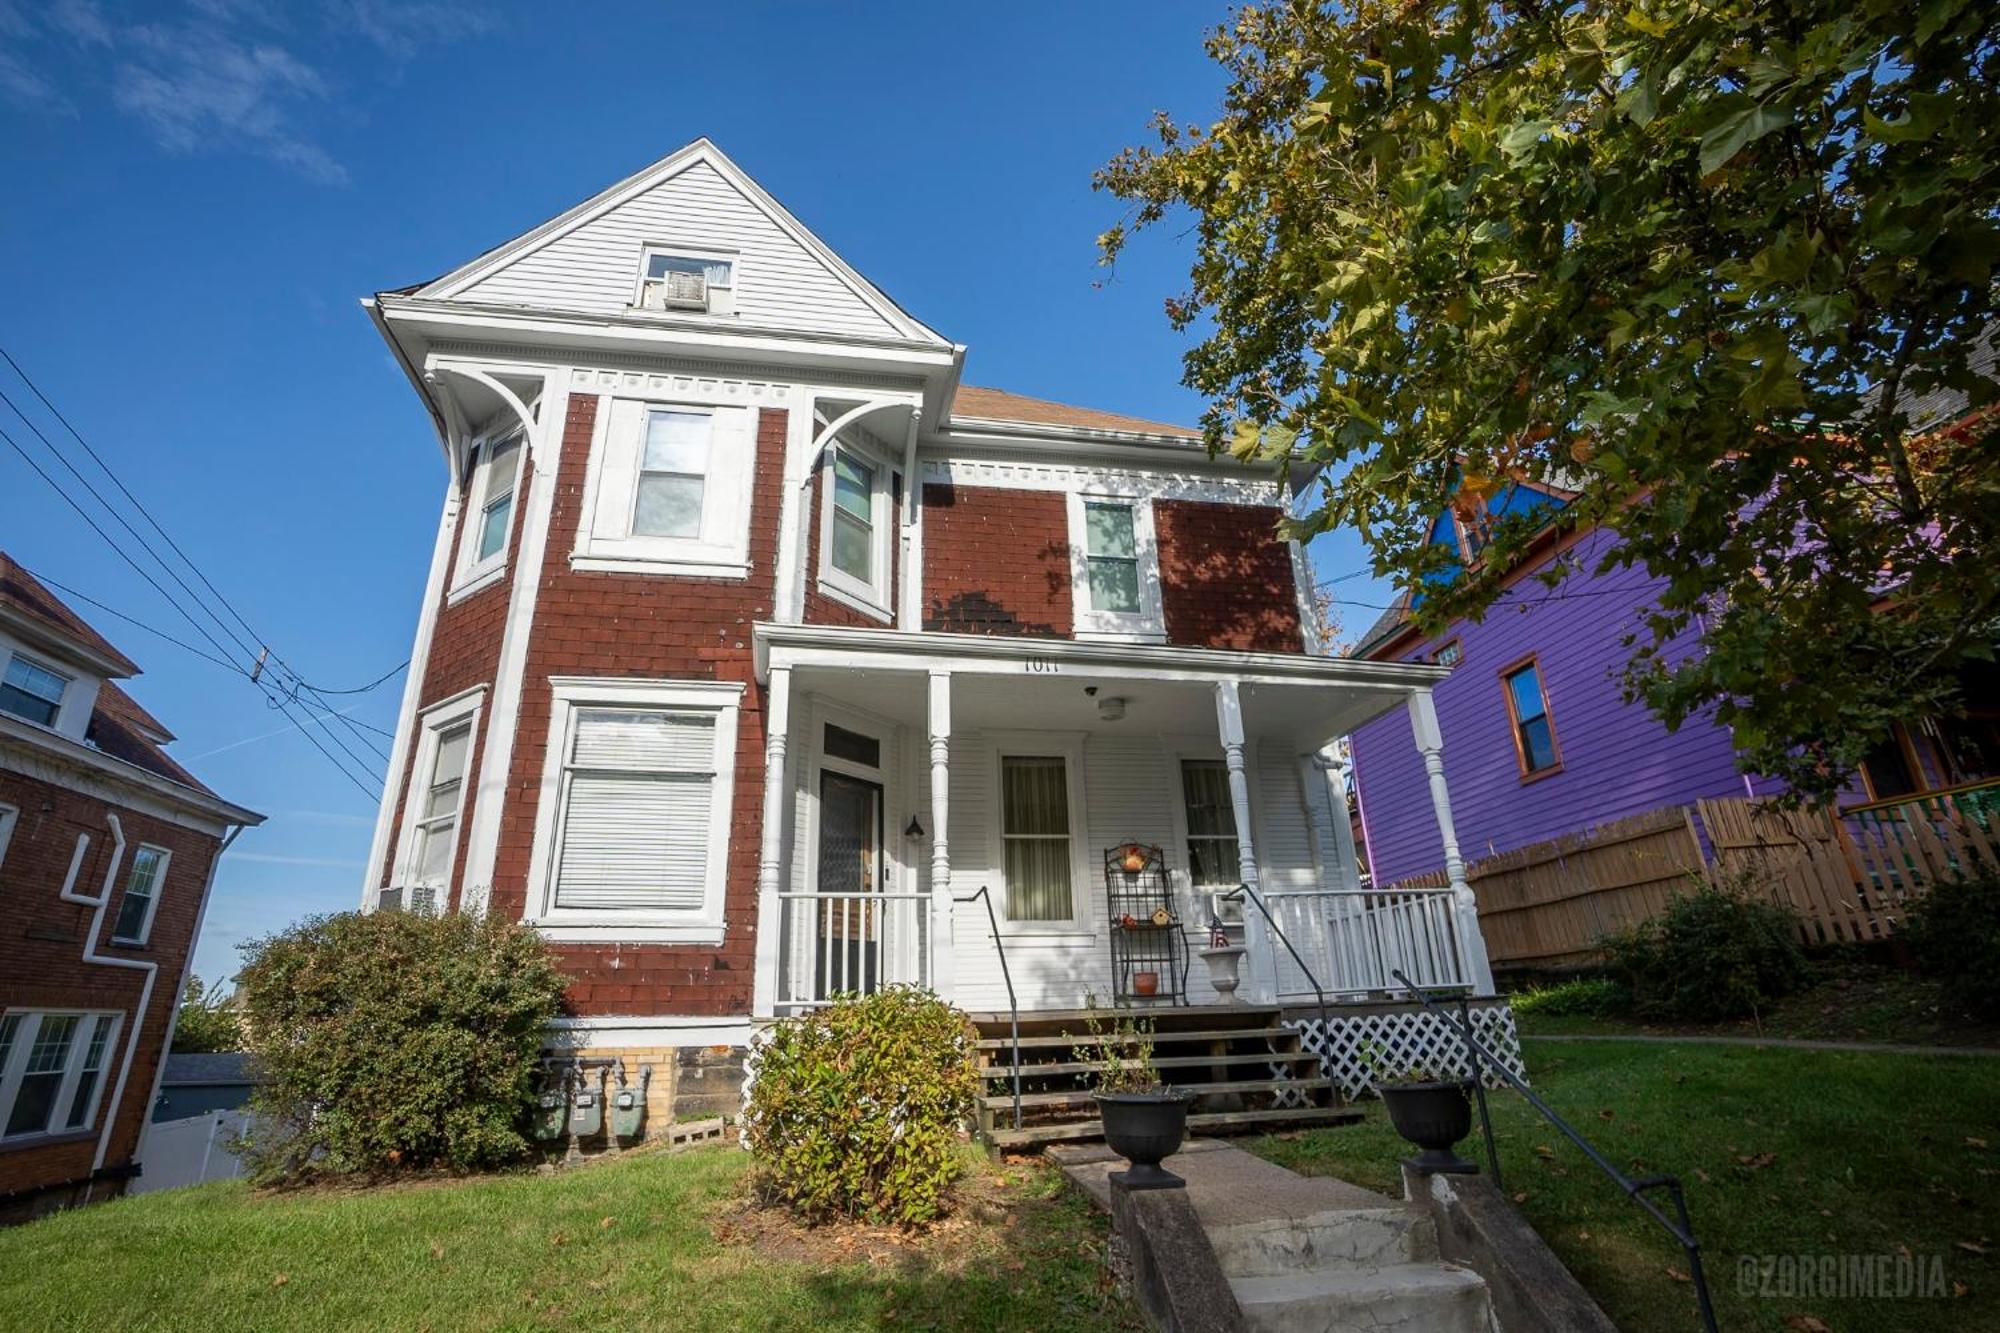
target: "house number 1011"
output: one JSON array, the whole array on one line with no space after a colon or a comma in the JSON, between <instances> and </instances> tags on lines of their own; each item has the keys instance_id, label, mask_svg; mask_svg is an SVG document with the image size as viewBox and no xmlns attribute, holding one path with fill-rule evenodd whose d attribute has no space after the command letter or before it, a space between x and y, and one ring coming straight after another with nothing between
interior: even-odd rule
<instances>
[{"instance_id":1,"label":"house number 1011","mask_svg":"<svg viewBox=\"0 0 2000 1333\"><path fill-rule=\"evenodd\" d=\"M1059 673L1060 665L1057 661L1044 658L1029 657L1025 661L1025 670L1029 673L1041 673L1050 674Z\"/></svg>"}]
</instances>

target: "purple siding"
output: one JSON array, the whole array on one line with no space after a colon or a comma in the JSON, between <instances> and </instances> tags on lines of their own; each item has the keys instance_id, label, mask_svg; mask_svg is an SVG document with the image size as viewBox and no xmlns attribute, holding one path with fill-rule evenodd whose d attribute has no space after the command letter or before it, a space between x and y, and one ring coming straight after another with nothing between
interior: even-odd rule
<instances>
[{"instance_id":1,"label":"purple siding","mask_svg":"<svg viewBox=\"0 0 2000 1333\"><path fill-rule=\"evenodd\" d=\"M1446 636L1418 645L1403 660L1427 660L1438 644L1456 637L1464 657L1434 692L1444 743L1445 770L1460 847L1468 862L1619 818L1704 797L1750 795L1726 730L1696 718L1671 734L1640 704L1622 703L1617 676L1630 651L1620 641L1636 630L1661 581L1636 568L1600 575L1574 574L1552 591L1533 581L1516 584L1479 625L1460 622ZM1352 736L1354 767L1371 873L1379 884L1441 868L1442 852L1408 715L1400 710L1363 727ZM1520 777L1500 670L1536 653L1561 760L1561 771L1529 781ZM1572 549L1587 571L1615 537L1598 531Z\"/></svg>"}]
</instances>

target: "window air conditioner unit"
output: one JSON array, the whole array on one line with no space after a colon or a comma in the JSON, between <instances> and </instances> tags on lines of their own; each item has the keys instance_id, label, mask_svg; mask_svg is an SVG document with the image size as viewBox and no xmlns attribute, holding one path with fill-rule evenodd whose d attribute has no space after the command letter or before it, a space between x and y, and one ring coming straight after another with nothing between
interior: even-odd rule
<instances>
[{"instance_id":1,"label":"window air conditioner unit","mask_svg":"<svg viewBox=\"0 0 2000 1333\"><path fill-rule=\"evenodd\" d=\"M404 910L405 889L398 887L382 889L378 894L375 910L387 912Z\"/></svg>"},{"instance_id":2,"label":"window air conditioner unit","mask_svg":"<svg viewBox=\"0 0 2000 1333\"><path fill-rule=\"evenodd\" d=\"M672 270L647 283L647 303L652 308L706 310L708 305L706 278L704 273Z\"/></svg>"},{"instance_id":3,"label":"window air conditioner unit","mask_svg":"<svg viewBox=\"0 0 2000 1333\"><path fill-rule=\"evenodd\" d=\"M408 911L432 916L438 912L437 888L419 885L386 888L379 893L376 905L377 911Z\"/></svg>"},{"instance_id":4,"label":"window air conditioner unit","mask_svg":"<svg viewBox=\"0 0 2000 1333\"><path fill-rule=\"evenodd\" d=\"M424 915L437 915L437 888L426 886L419 886L408 889L408 908L413 912Z\"/></svg>"}]
</instances>

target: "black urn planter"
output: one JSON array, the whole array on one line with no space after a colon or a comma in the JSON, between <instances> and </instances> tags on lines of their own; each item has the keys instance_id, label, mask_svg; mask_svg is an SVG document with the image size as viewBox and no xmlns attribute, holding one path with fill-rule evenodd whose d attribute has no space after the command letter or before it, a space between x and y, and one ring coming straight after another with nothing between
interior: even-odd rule
<instances>
[{"instance_id":1,"label":"black urn planter","mask_svg":"<svg viewBox=\"0 0 2000 1333\"><path fill-rule=\"evenodd\" d=\"M1184 1180L1159 1166L1163 1160L1177 1152L1184 1139L1188 1109L1188 1097L1178 1092L1142 1093L1099 1093L1093 1094L1101 1115L1107 1146L1132 1163L1128 1171L1112 1173L1111 1180L1133 1190L1185 1187Z\"/></svg>"},{"instance_id":2,"label":"black urn planter","mask_svg":"<svg viewBox=\"0 0 2000 1333\"><path fill-rule=\"evenodd\" d=\"M1383 1083L1375 1085L1397 1133L1423 1151L1405 1160L1405 1164L1422 1173L1476 1174L1478 1166L1457 1156L1451 1149L1471 1132L1471 1106L1464 1084L1450 1081L1430 1081L1411 1083Z\"/></svg>"}]
</instances>

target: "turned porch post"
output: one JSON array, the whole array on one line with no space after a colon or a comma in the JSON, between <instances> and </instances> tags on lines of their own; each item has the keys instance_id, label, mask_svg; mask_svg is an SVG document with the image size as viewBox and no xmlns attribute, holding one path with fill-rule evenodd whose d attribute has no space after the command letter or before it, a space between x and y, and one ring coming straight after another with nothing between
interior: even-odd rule
<instances>
[{"instance_id":1,"label":"turned porch post","mask_svg":"<svg viewBox=\"0 0 2000 1333\"><path fill-rule=\"evenodd\" d=\"M949 811L951 675L945 671L935 671L929 675L928 709L931 815L931 940L932 962L931 988L941 997L951 1001L954 995L953 905L948 837Z\"/></svg>"},{"instance_id":2,"label":"turned porch post","mask_svg":"<svg viewBox=\"0 0 2000 1333\"><path fill-rule=\"evenodd\" d=\"M1261 900L1262 890L1254 838L1245 761L1245 741L1238 682L1225 679L1214 684L1219 734L1224 756L1239 851L1239 878ZM1277 999L1275 947L1268 925L1256 902L1244 901L1245 942L1250 962L1249 1001L1270 1004Z\"/></svg>"},{"instance_id":3,"label":"turned porch post","mask_svg":"<svg viewBox=\"0 0 2000 1333\"><path fill-rule=\"evenodd\" d=\"M774 1016L778 993L778 960L783 928L781 894L791 667L773 664L768 673L765 713L765 764L760 837L757 927L753 983L753 1011L758 1018Z\"/></svg>"},{"instance_id":4,"label":"turned porch post","mask_svg":"<svg viewBox=\"0 0 2000 1333\"><path fill-rule=\"evenodd\" d=\"M1430 688L1411 691L1409 706L1416 743L1424 761L1435 818L1440 832L1446 871L1452 894L1460 954L1465 976L1477 995L1495 994L1490 964L1478 920L1475 896L1468 884L1452 818L1442 756L1442 736Z\"/></svg>"}]
</instances>

